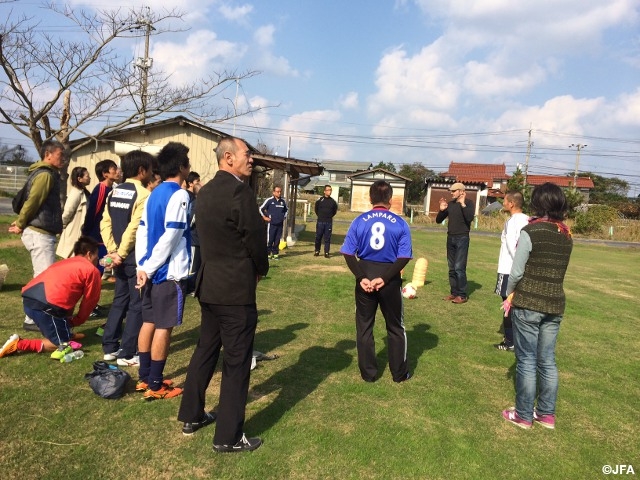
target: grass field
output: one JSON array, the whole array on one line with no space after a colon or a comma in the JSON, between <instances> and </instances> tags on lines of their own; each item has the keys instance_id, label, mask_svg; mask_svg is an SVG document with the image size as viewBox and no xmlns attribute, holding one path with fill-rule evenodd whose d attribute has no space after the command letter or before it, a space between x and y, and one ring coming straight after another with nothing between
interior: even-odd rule
<instances>
[{"instance_id":1,"label":"grass field","mask_svg":"<svg viewBox=\"0 0 640 480\"><path fill-rule=\"evenodd\" d=\"M526 432L506 423L499 413L514 403L515 360L513 354L496 351L491 344L499 342L500 300L494 293L499 237L472 234L469 262L470 302L461 306L440 300L448 291L444 231L413 230L414 258L426 257L430 263L426 283L415 300L404 302L412 380L402 384L393 384L386 365L384 322L379 318L376 333L381 378L373 385L361 381L357 368L352 277L338 251L348 223L335 224L332 258L313 257L313 224L272 268L258 290L259 322L255 346L260 351L280 355L276 361L262 362L252 374L245 432L263 437L264 445L255 452L239 455L213 454L211 447L214 425L185 438L176 419L179 399L146 403L133 389L119 401L104 400L93 394L83 376L102 355L100 338L93 334L101 321L91 320L77 330L86 333L84 359L67 365L52 361L47 354L16 354L0 359L0 466L3 478L100 479L132 478L185 479L365 479L603 479L603 465L630 465L640 474L640 303L637 292L640 281L640 249L576 244L566 280L567 306L557 347L560 382L556 431L538 427ZM13 333L35 336L22 330L20 287L29 279L31 264L19 238L5 234L10 217L0 217L0 263L10 264L11 273L0 294L0 343ZM196 299L188 298L183 326L175 330L165 374L181 385L198 333L199 311ZM216 406L220 375L216 373L207 394L208 409ZM113 286L105 283L101 303L109 305ZM410 280L415 262L411 262L404 273Z\"/></svg>"}]
</instances>

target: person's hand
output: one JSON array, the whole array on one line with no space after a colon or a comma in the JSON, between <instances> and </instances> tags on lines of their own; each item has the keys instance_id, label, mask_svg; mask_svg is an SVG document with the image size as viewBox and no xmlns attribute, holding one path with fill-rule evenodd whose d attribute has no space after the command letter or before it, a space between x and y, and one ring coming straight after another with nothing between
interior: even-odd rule
<instances>
[{"instance_id":1,"label":"person's hand","mask_svg":"<svg viewBox=\"0 0 640 480\"><path fill-rule=\"evenodd\" d=\"M448 204L447 200L442 197L439 200L439 207L440 211L443 211L447 209Z\"/></svg>"},{"instance_id":2,"label":"person's hand","mask_svg":"<svg viewBox=\"0 0 640 480\"><path fill-rule=\"evenodd\" d=\"M513 293L512 293L503 301L501 309L505 310L504 311L504 317L508 317L512 304Z\"/></svg>"},{"instance_id":3,"label":"person's hand","mask_svg":"<svg viewBox=\"0 0 640 480\"><path fill-rule=\"evenodd\" d=\"M270 217L266 216L263 216L263 220L266 222L270 222L271 218L270 220Z\"/></svg>"},{"instance_id":4,"label":"person's hand","mask_svg":"<svg viewBox=\"0 0 640 480\"><path fill-rule=\"evenodd\" d=\"M370 293L374 290L373 289L371 286L371 281L368 279L364 278L360 281L360 285L363 290L368 293Z\"/></svg>"},{"instance_id":5,"label":"person's hand","mask_svg":"<svg viewBox=\"0 0 640 480\"><path fill-rule=\"evenodd\" d=\"M10 225L7 232L17 234L21 234L23 230L19 227L17 225L15 221Z\"/></svg>"},{"instance_id":6,"label":"person's hand","mask_svg":"<svg viewBox=\"0 0 640 480\"><path fill-rule=\"evenodd\" d=\"M136 286L135 288L140 289L145 286L148 280L148 276L146 272L142 270L138 270L136 276L137 281Z\"/></svg>"},{"instance_id":7,"label":"person's hand","mask_svg":"<svg viewBox=\"0 0 640 480\"><path fill-rule=\"evenodd\" d=\"M109 254L106 256L112 259L112 267L116 267L120 266L123 262L123 261L122 257L116 252L114 252Z\"/></svg>"},{"instance_id":8,"label":"person's hand","mask_svg":"<svg viewBox=\"0 0 640 480\"><path fill-rule=\"evenodd\" d=\"M461 204L462 208L466 206L465 200L466 196L466 192L464 191L462 191L456 201Z\"/></svg>"},{"instance_id":9,"label":"person's hand","mask_svg":"<svg viewBox=\"0 0 640 480\"><path fill-rule=\"evenodd\" d=\"M370 282L372 289L373 290L377 291L379 290L385 286L385 281L381 278L379 277L374 279Z\"/></svg>"}]
</instances>

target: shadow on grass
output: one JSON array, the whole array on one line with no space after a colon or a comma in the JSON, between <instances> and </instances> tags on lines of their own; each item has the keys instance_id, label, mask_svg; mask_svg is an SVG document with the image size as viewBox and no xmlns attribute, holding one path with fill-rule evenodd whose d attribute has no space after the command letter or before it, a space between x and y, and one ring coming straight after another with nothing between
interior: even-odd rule
<instances>
[{"instance_id":1,"label":"shadow on grass","mask_svg":"<svg viewBox=\"0 0 640 480\"><path fill-rule=\"evenodd\" d=\"M346 352L355 348L355 340L342 340L337 343L334 348L329 348L318 346L311 347L302 352L297 363L279 371L264 382L252 388L249 394L253 401L279 390L277 397L267 406L248 420L246 430L257 433L263 433L275 425L283 415L311 393L331 374L345 369L353 362L353 355Z\"/></svg>"},{"instance_id":2,"label":"shadow on grass","mask_svg":"<svg viewBox=\"0 0 640 480\"><path fill-rule=\"evenodd\" d=\"M406 332L407 338L407 357L409 371L415 373L420 359L425 352L434 348L438 345L439 337L436 335L427 331L431 328L429 324L418 324L413 326L412 330ZM378 353L376 357L378 365L386 365L388 362L388 349L385 338L385 347ZM379 378L380 374L376 377Z\"/></svg>"}]
</instances>

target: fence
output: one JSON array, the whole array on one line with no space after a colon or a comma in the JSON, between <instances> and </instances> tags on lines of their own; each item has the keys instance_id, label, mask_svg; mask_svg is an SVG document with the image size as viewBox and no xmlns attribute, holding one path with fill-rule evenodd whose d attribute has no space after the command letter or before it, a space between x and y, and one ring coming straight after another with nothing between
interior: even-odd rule
<instances>
[{"instance_id":1,"label":"fence","mask_svg":"<svg viewBox=\"0 0 640 480\"><path fill-rule=\"evenodd\" d=\"M15 194L25 183L28 176L27 171L28 167L10 166L0 166L0 191Z\"/></svg>"}]
</instances>

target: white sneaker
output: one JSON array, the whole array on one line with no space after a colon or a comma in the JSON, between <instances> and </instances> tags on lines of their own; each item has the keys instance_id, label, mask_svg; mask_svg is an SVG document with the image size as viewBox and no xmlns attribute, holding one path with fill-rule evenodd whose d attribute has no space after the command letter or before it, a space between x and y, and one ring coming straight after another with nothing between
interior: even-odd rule
<instances>
[{"instance_id":1,"label":"white sneaker","mask_svg":"<svg viewBox=\"0 0 640 480\"><path fill-rule=\"evenodd\" d=\"M139 356L136 355L129 359L123 358L118 358L117 361L117 365L131 367L139 367L140 363L139 360Z\"/></svg>"},{"instance_id":2,"label":"white sneaker","mask_svg":"<svg viewBox=\"0 0 640 480\"><path fill-rule=\"evenodd\" d=\"M120 352L120 350L117 350L117 351L110 353L104 354L103 359L105 361L116 361Z\"/></svg>"}]
</instances>

